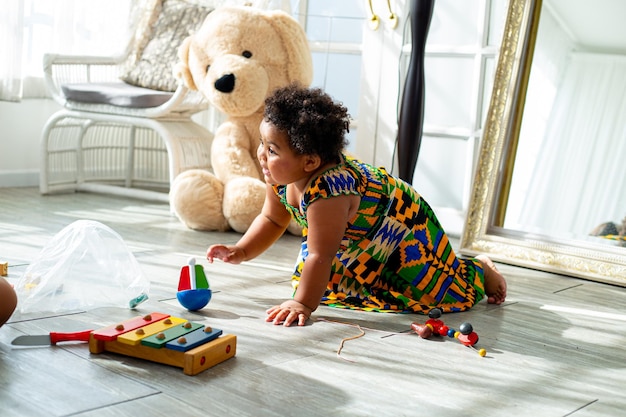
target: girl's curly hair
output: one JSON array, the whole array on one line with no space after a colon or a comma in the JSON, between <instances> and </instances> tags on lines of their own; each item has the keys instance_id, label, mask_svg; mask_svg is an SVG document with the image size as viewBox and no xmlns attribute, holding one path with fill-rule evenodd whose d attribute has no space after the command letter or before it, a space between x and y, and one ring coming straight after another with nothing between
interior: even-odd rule
<instances>
[{"instance_id":1,"label":"girl's curly hair","mask_svg":"<svg viewBox=\"0 0 626 417\"><path fill-rule=\"evenodd\" d=\"M347 143L345 133L349 131L349 115L346 107L339 103L335 103L330 96L318 88L305 88L296 83L289 86L277 89L265 102L264 119L288 134L291 149L299 155L318 155L322 161L322 164L340 162L340 156Z\"/></svg>"}]
</instances>

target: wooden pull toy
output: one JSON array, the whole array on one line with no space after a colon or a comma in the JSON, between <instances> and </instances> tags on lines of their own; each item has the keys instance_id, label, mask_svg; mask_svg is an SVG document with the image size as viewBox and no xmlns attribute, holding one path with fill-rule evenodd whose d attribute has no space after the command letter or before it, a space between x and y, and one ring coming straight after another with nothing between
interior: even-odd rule
<instances>
[{"instance_id":1,"label":"wooden pull toy","mask_svg":"<svg viewBox=\"0 0 626 417\"><path fill-rule=\"evenodd\" d=\"M199 310L206 306L211 299L212 293L202 265L197 265L195 258L190 258L187 265L181 268L177 297L178 300L181 305L191 311Z\"/></svg>"},{"instance_id":2,"label":"wooden pull toy","mask_svg":"<svg viewBox=\"0 0 626 417\"><path fill-rule=\"evenodd\" d=\"M475 346L479 339L478 335L473 331L473 327L470 322L465 322L460 325L459 331L453 331L453 335L451 336L456 338L464 345L473 349L477 351L480 356L482 357L486 356L486 350L481 348L482 349L477 349Z\"/></svg>"},{"instance_id":3,"label":"wooden pull toy","mask_svg":"<svg viewBox=\"0 0 626 417\"><path fill-rule=\"evenodd\" d=\"M428 313L429 318L424 325L416 322L411 324L411 329L422 338L427 339L433 335L446 336L457 339L460 343L477 351L480 356L482 357L486 356L486 349L476 349L475 345L479 339L478 335L473 330L473 326L468 321L461 324L458 331L445 325L443 321L439 319L442 314L441 309L435 308Z\"/></svg>"}]
</instances>

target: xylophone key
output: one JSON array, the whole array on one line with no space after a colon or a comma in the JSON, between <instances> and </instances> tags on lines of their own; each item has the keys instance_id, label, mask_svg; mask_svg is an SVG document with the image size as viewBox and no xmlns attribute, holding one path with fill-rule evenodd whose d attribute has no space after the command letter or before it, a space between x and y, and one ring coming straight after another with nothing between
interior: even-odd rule
<instances>
[{"instance_id":1,"label":"xylophone key","mask_svg":"<svg viewBox=\"0 0 626 417\"><path fill-rule=\"evenodd\" d=\"M113 325L94 331L92 335L96 340L105 341L114 341L120 335L139 328L159 321L169 317L169 315L155 312L144 316L139 316L121 323Z\"/></svg>"},{"instance_id":2,"label":"xylophone key","mask_svg":"<svg viewBox=\"0 0 626 417\"><path fill-rule=\"evenodd\" d=\"M165 345L169 341L176 339L204 326L203 324L188 322L186 322L165 330L154 335L148 337L141 340L141 344L147 346L159 349Z\"/></svg>"},{"instance_id":3,"label":"xylophone key","mask_svg":"<svg viewBox=\"0 0 626 417\"><path fill-rule=\"evenodd\" d=\"M169 349L185 352L203 344L207 343L217 338L222 334L222 330L207 327L203 327L170 341L165 344L165 347Z\"/></svg>"},{"instance_id":4,"label":"xylophone key","mask_svg":"<svg viewBox=\"0 0 626 417\"><path fill-rule=\"evenodd\" d=\"M120 335L116 338L118 342L133 345L137 345L145 338L157 334L175 326L186 322L187 320L180 318L171 316L162 320L136 329Z\"/></svg>"}]
</instances>

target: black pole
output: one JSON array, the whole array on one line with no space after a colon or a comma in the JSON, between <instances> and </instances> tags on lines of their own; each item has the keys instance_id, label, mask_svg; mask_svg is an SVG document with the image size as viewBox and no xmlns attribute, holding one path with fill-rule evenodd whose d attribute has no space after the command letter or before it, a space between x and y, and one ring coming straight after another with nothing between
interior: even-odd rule
<instances>
[{"instance_id":1,"label":"black pole","mask_svg":"<svg viewBox=\"0 0 626 417\"><path fill-rule=\"evenodd\" d=\"M404 87L398 125L398 147L399 177L408 183L412 183L415 168L418 158L421 143L423 127L424 99L425 82L424 77L424 55L426 40L434 6L434 0L410 0L410 17L412 46L408 69Z\"/></svg>"}]
</instances>

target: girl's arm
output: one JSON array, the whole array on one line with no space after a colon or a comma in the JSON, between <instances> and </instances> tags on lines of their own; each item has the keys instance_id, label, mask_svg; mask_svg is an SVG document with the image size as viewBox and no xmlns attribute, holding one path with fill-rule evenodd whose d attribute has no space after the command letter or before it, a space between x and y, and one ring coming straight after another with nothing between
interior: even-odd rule
<instances>
[{"instance_id":1,"label":"girl's arm","mask_svg":"<svg viewBox=\"0 0 626 417\"><path fill-rule=\"evenodd\" d=\"M326 289L330 277L331 267L345 233L348 222L355 214L360 200L359 196L350 196L346 195L324 199L318 199L308 207L307 214L308 230L307 241L308 255L305 261L299 284L293 299L285 302L268 310L267 321L272 321L276 324L282 324L289 326L297 320L297 325L304 325L306 320L317 307Z\"/></svg>"},{"instance_id":2,"label":"girl's arm","mask_svg":"<svg viewBox=\"0 0 626 417\"><path fill-rule=\"evenodd\" d=\"M255 219L251 225L236 245L221 245L223 244L212 245L207 251L207 258L209 262L213 262L213 258L217 258L223 261L235 264L252 259L259 255L269 248L274 242L280 238L287 228L292 217L280 201L270 185L266 185L266 195L262 211Z\"/></svg>"}]
</instances>

